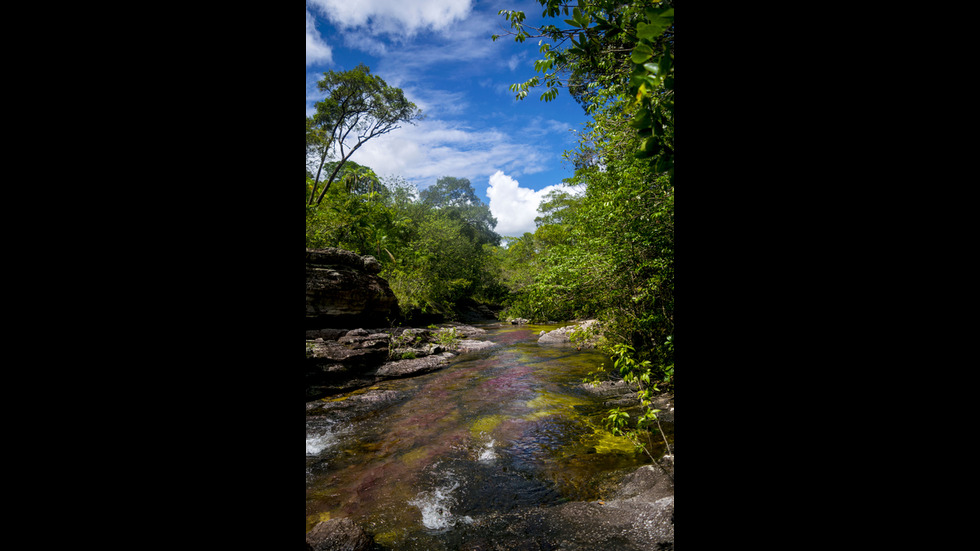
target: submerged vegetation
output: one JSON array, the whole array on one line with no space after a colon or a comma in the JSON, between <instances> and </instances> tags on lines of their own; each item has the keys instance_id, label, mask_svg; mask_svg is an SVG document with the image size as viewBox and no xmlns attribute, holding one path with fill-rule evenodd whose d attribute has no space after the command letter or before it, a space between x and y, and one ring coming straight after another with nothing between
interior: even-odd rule
<instances>
[{"instance_id":1,"label":"submerged vegetation","mask_svg":"<svg viewBox=\"0 0 980 551\"><path fill-rule=\"evenodd\" d=\"M384 178L348 159L364 141L421 118L421 111L364 66L343 73L325 72L319 87L329 95L307 121L306 228L307 248L338 247L376 257L404 312L439 313L451 318L461 304L475 302L490 305L504 318L526 318L539 321L595 318L601 321L601 348L612 360L611 373L635 385L645 411L635 419L619 409L609 412L608 425L646 450L658 421L651 400L653 393L672 388L674 377L673 334L674 247L673 2L596 0L577 1L539 0L544 16L555 23L536 28L526 26L524 12L501 10L517 42L540 38L536 75L511 88L521 100L537 87L544 87L541 100L551 102L564 87L591 117L576 149L565 153L576 171L565 183L585 192L553 191L540 206L535 231L519 236L501 236L494 231L497 222L467 179L445 176L421 191L401 178ZM456 335L446 335L446 344L452 344Z\"/></svg>"}]
</instances>

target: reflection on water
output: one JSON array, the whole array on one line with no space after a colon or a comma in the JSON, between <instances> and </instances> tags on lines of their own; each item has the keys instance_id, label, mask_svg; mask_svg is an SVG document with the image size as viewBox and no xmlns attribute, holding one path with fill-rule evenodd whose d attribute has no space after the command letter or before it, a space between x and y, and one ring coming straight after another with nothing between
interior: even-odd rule
<instances>
[{"instance_id":1,"label":"reflection on water","mask_svg":"<svg viewBox=\"0 0 980 551\"><path fill-rule=\"evenodd\" d=\"M521 507L558 504L564 501L598 499L602 484L616 474L646 463L630 443L603 430L601 420L607 407L577 387L585 376L606 359L594 351L577 351L571 347L539 346L536 341L539 331L557 326L526 326L517 328L489 326L485 339L499 344L494 348L461 355L443 370L413 378L384 382L370 392L398 391L399 399L361 413L342 410L307 416L307 530L324 518L350 517L367 529L382 546L401 549L441 549L447 533L479 521L481 515L507 512Z\"/></svg>"}]
</instances>

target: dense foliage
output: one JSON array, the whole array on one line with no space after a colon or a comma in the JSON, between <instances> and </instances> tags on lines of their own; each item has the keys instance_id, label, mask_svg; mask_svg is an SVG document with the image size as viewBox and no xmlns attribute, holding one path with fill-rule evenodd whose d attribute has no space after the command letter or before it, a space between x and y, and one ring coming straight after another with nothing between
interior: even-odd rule
<instances>
[{"instance_id":1,"label":"dense foliage","mask_svg":"<svg viewBox=\"0 0 980 551\"><path fill-rule=\"evenodd\" d=\"M491 275L492 247L502 239L493 231L496 221L490 214L489 207L477 198L468 179L444 177L419 195L414 186L398 179L382 181L371 170L349 161L339 172L342 185L329 188L319 205L307 208L306 243L311 248L338 247L364 255L372 255L383 262L382 276L388 281L404 312L440 313L452 317L458 304L465 299L482 299L495 292L499 295L501 287ZM313 191L308 183L307 194Z\"/></svg>"},{"instance_id":2,"label":"dense foliage","mask_svg":"<svg viewBox=\"0 0 980 551\"><path fill-rule=\"evenodd\" d=\"M541 321L596 317L603 336L601 345L614 361L611 368L637 387L647 410L635 420L619 409L610 413L611 427L640 441L657 416L650 405L651 390L673 383L674 234L673 131L673 1L540 0L543 17L561 21L536 28L526 26L523 12L502 10L517 43L537 37L543 58L534 65L538 75L511 87L521 99L542 82L546 89L540 99L550 102L565 86L592 118L576 149L565 154L577 168L566 189L552 192L540 206L534 233L504 238L494 232L496 221L466 179L447 176L421 190L397 178L382 181L369 169L347 160L351 152L366 139L418 118L416 107L362 66L345 74L325 74L322 88L330 93L307 123L307 247L335 246L378 257L403 310L450 314L461 301L473 299L505 306L500 317L521 317ZM342 145L350 131L361 137L349 150Z\"/></svg>"},{"instance_id":3,"label":"dense foliage","mask_svg":"<svg viewBox=\"0 0 980 551\"><path fill-rule=\"evenodd\" d=\"M523 100L531 89L544 83L543 101L553 100L564 86L592 117L577 149L568 153L577 170L566 183L586 190L580 195L562 191L552 193L540 207L536 231L509 241L509 249L498 256L502 279L511 291L508 315L551 321L594 316L601 321L604 348L614 360L613 371L638 387L645 411L631 422L626 411L610 411L609 422L614 431L630 436L639 446L648 449L651 426L658 421L650 400L658 385L673 384L674 197L673 180L673 1L540 0L543 17L562 21L530 28L522 11L501 10L517 42L540 37L539 50L544 57L535 64L537 75L510 88Z\"/></svg>"},{"instance_id":4,"label":"dense foliage","mask_svg":"<svg viewBox=\"0 0 980 551\"><path fill-rule=\"evenodd\" d=\"M500 10L510 24L515 41L523 42L530 38L541 38L538 49L544 57L535 63L535 71L542 74L511 86L519 99L525 98L531 89L543 83L546 89L540 98L548 102L558 96L559 88L566 87L590 114L602 109L612 97L628 101L634 108L630 121L640 139L631 151L654 164L657 172L666 172L673 178L673 106L674 84L673 0L575 0L537 0L544 9L541 16L560 19L557 23L534 27L525 24L526 16L522 11Z\"/></svg>"}]
</instances>

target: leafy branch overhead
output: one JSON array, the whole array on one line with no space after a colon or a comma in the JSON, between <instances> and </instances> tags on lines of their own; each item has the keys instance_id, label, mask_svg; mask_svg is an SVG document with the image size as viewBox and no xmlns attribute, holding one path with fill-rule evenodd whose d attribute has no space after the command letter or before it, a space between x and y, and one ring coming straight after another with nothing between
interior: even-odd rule
<instances>
[{"instance_id":1,"label":"leafy branch overhead","mask_svg":"<svg viewBox=\"0 0 980 551\"><path fill-rule=\"evenodd\" d=\"M530 38L539 38L539 52L544 56L533 64L536 74L526 81L510 86L518 99L525 99L532 89L544 85L540 99L547 102L557 98L559 88L567 87L572 95L590 114L612 102L621 101L634 112L631 125L642 139L635 153L638 158L649 159L657 171L673 175L673 0L627 2L608 0L588 0L572 2L559 0L537 0L544 7L542 17L560 20L565 25L545 24L537 28L527 24L524 11L500 10L512 29L508 34L521 44Z\"/></svg>"}]
</instances>

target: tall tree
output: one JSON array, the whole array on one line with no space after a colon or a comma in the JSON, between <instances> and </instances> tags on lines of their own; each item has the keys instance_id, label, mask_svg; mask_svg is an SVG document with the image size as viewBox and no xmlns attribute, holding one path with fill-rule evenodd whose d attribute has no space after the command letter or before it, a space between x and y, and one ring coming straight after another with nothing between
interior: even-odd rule
<instances>
[{"instance_id":1,"label":"tall tree","mask_svg":"<svg viewBox=\"0 0 980 551\"><path fill-rule=\"evenodd\" d=\"M362 64L349 71L341 72L327 71L317 85L320 92L327 92L327 98L315 104L317 113L307 119L307 159L315 164L316 171L307 205L319 205L326 193L346 162L356 150L369 140L399 128L401 123L413 123L422 118L421 110L413 103L406 99L401 89L389 86L379 76L370 74L370 69ZM339 159L320 189L322 172L329 159L339 155Z\"/></svg>"}]
</instances>

